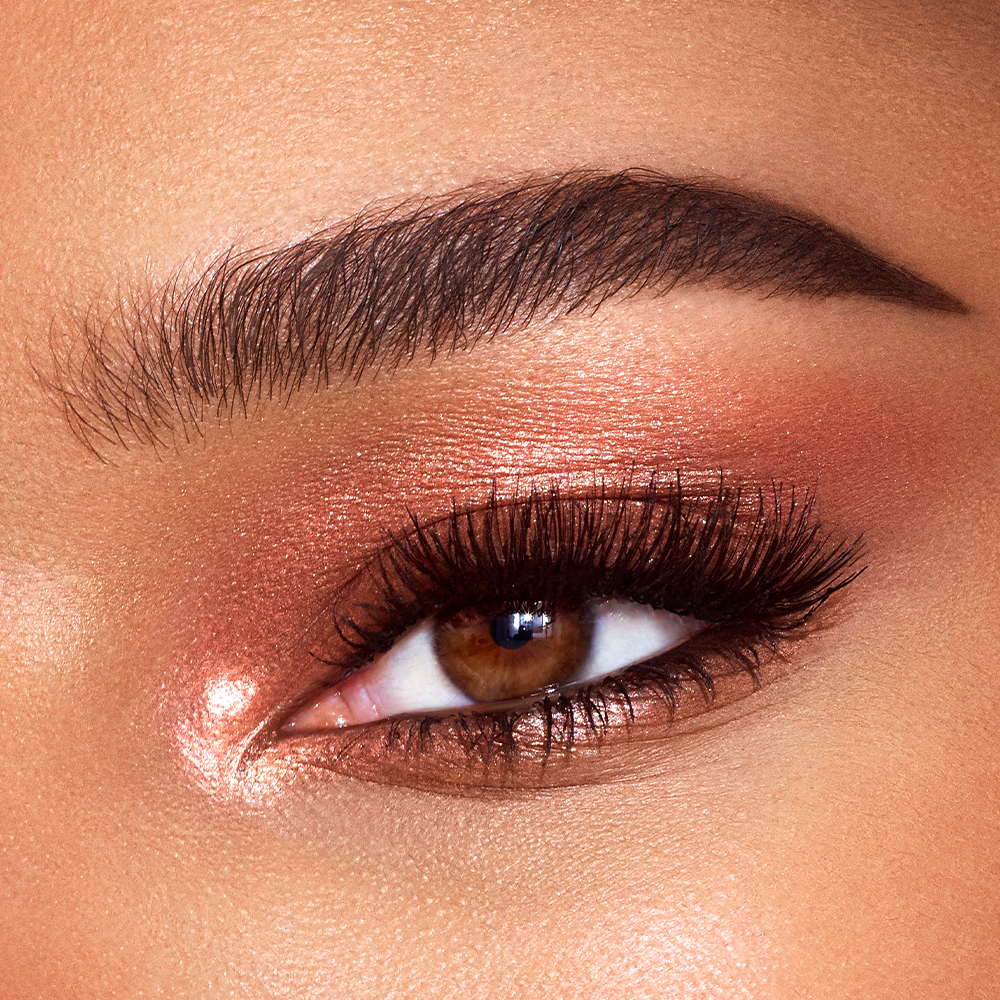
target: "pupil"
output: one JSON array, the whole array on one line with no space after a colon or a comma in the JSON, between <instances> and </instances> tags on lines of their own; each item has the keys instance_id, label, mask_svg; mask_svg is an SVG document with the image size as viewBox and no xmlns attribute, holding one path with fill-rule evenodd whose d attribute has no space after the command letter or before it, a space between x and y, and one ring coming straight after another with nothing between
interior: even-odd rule
<instances>
[{"instance_id":1,"label":"pupil","mask_svg":"<svg viewBox=\"0 0 1000 1000\"><path fill-rule=\"evenodd\" d=\"M492 640L502 648L511 650L520 648L530 642L533 636L533 618L532 614L508 613L495 616L490 623L489 630Z\"/></svg>"}]
</instances>

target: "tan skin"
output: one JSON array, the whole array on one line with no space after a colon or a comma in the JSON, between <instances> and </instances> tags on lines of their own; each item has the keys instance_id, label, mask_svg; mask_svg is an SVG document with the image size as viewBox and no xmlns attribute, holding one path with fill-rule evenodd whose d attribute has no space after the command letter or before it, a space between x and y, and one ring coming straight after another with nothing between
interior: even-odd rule
<instances>
[{"instance_id":1,"label":"tan skin","mask_svg":"<svg viewBox=\"0 0 1000 1000\"><path fill-rule=\"evenodd\" d=\"M8 5L3 80L0 462L0 737L0 992L6 997L643 997L988 998L1000 979L997 626L998 348L998 18L990 3L709 4L266 4ZM337 771L264 769L255 788L230 783L218 742L190 750L198 676L279 661L378 522L396 523L414 503L427 517L518 476L592 475L621 467L626 454L642 469L720 471L814 487L831 531L867 538L867 570L824 613L758 694L594 754L559 787L483 795L365 780ZM637 166L754 189L834 225L965 302L964 316L851 298L788 301L698 289L627 301L364 382L303 395L153 448L109 446L98 462L36 376L88 308L111 316L116 289L200 269L230 247L280 246L378 203L514 176ZM245 709L265 716L271 692Z\"/></svg>"}]
</instances>

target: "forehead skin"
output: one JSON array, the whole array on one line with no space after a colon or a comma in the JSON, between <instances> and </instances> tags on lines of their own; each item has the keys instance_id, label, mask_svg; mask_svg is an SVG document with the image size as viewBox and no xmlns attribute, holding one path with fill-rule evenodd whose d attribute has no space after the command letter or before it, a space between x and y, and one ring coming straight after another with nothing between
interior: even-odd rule
<instances>
[{"instance_id":1,"label":"forehead skin","mask_svg":"<svg viewBox=\"0 0 1000 1000\"><path fill-rule=\"evenodd\" d=\"M1000 186L998 23L992 3L400 3L199 3L8 3L0 75L0 345L0 788L0 994L11 997L754 997L989 997L998 981L997 658L997 361ZM433 452L394 391L360 397L375 440L356 436L350 406L322 396L242 430L156 453L134 448L102 466L71 433L44 384L52 335L73 332L73 316L113 315L118 291L204 265L231 247L280 246L371 205L524 174L638 166L752 188L824 219L966 302L968 318L709 301L655 347L718 370L723 403L676 403L677 441L698 413L709 429L690 436L711 470L727 463L711 440L756 420L740 395L781 403L760 417L782 440L808 420L827 449L752 441L733 461L765 473L783 461L806 477L839 463L829 495L837 520L868 535L872 560L843 629L832 632L811 676L630 781L509 800L454 799L334 779L270 799L250 817L185 776L174 757L170 657L201 638L175 608L207 617L236 565L213 557L261 528L241 507L253 477L304 504L295 469L337 463L338 434L377 471L395 455L417 492L434 477L404 457ZM498 373L487 351L439 369L402 372L395 383L426 421ZM629 329L656 330L664 317L636 305L596 321L584 357L613 369ZM541 398L546 363L526 351L526 371L541 373L488 399L501 416L516 405L573 409L573 392ZM467 444L468 482L485 479L504 442ZM648 397L653 364L640 351L621 392ZM302 539L291 576L326 572ZM883 434L890 463L868 445Z\"/></svg>"}]
</instances>

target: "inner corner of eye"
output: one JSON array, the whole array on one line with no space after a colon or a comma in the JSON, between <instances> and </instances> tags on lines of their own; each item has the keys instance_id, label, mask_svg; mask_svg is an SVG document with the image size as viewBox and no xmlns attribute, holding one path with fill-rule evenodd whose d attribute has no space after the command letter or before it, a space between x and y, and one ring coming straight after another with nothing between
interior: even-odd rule
<instances>
[{"instance_id":1,"label":"inner corner of eye","mask_svg":"<svg viewBox=\"0 0 1000 1000\"><path fill-rule=\"evenodd\" d=\"M400 636L389 650L344 680L321 690L284 724L283 732L298 734L363 725L398 716L445 713L521 701L598 680L682 644L705 627L699 621L625 600L605 599L570 610L530 603L494 612L469 607L447 616L426 619Z\"/></svg>"}]
</instances>

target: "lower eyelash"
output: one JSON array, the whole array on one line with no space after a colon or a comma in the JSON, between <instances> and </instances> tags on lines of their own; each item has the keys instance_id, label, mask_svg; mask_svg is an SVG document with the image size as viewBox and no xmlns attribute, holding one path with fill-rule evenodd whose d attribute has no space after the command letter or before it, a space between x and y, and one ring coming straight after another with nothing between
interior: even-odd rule
<instances>
[{"instance_id":1,"label":"lower eyelash","mask_svg":"<svg viewBox=\"0 0 1000 1000\"><path fill-rule=\"evenodd\" d=\"M763 669L779 654L780 638L773 636L717 633L697 636L687 648L669 651L600 680L510 707L392 718L358 727L287 739L287 756L297 765L345 774L353 778L450 794L471 795L530 790L606 780L605 753L628 746L637 738L663 739L675 719L698 716L713 707L730 704L760 689Z\"/></svg>"}]
</instances>

